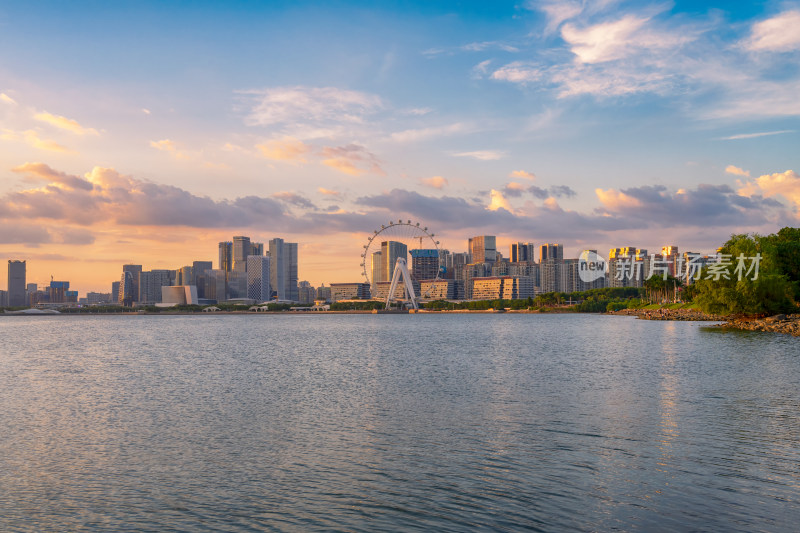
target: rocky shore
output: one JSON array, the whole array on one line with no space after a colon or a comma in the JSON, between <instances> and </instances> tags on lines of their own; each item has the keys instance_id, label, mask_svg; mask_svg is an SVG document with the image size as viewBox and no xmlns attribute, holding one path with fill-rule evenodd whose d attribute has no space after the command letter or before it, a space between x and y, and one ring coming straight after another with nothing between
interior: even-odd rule
<instances>
[{"instance_id":1,"label":"rocky shore","mask_svg":"<svg viewBox=\"0 0 800 533\"><path fill-rule=\"evenodd\" d=\"M609 314L629 316L634 316L644 320L660 320L683 321L723 321L727 319L725 316L708 314L695 309L624 309L622 310L610 312Z\"/></svg>"},{"instance_id":2,"label":"rocky shore","mask_svg":"<svg viewBox=\"0 0 800 533\"><path fill-rule=\"evenodd\" d=\"M750 331L763 331L781 333L796 336L800 336L800 314L786 315L781 314L764 318L752 318L748 317L728 318L725 323L716 326L726 329L734 329Z\"/></svg>"},{"instance_id":3,"label":"rocky shore","mask_svg":"<svg viewBox=\"0 0 800 533\"><path fill-rule=\"evenodd\" d=\"M761 331L781 333L800 337L800 314L785 315L781 314L765 318L743 317L736 317L707 314L695 309L624 309L619 311L610 312L609 314L629 316L634 316L644 320L706 321L723 322L712 326L727 329L733 329L749 331Z\"/></svg>"}]
</instances>

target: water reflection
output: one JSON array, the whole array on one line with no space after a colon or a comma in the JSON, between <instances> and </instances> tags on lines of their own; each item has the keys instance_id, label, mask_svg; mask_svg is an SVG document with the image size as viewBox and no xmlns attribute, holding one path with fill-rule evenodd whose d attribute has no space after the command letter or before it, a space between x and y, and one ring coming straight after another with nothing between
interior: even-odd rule
<instances>
[{"instance_id":1,"label":"water reflection","mask_svg":"<svg viewBox=\"0 0 800 533\"><path fill-rule=\"evenodd\" d=\"M34 318L0 319L0 330L11 340L0 351L0 530L358 530L399 529L670 530L791 531L798 522L799 402L800 368L796 340L769 336L721 335L695 324L639 321L617 317L512 315L448 316L352 316L285 317L274 316Z\"/></svg>"}]
</instances>

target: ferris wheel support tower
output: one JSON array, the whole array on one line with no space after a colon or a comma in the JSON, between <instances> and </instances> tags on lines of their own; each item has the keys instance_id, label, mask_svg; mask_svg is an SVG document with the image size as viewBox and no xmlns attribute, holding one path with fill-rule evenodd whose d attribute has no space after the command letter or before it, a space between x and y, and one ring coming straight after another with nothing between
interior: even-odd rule
<instances>
[{"instance_id":1,"label":"ferris wheel support tower","mask_svg":"<svg viewBox=\"0 0 800 533\"><path fill-rule=\"evenodd\" d=\"M401 277L403 278L404 286L407 298L413 306L415 310L419 309L418 303L407 266L407 261L403 258L398 258L395 265L390 287L385 304L385 309L389 309L391 300L393 299L396 289Z\"/></svg>"}]
</instances>

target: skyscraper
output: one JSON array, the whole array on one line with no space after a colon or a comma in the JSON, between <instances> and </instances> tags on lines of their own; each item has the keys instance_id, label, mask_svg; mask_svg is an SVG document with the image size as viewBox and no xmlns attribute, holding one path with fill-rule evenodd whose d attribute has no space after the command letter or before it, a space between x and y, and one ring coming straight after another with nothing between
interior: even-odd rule
<instances>
[{"instance_id":1,"label":"skyscraper","mask_svg":"<svg viewBox=\"0 0 800 533\"><path fill-rule=\"evenodd\" d=\"M26 261L12 260L8 260L8 305L11 307L17 307L26 305Z\"/></svg>"},{"instance_id":2,"label":"skyscraper","mask_svg":"<svg viewBox=\"0 0 800 533\"><path fill-rule=\"evenodd\" d=\"M133 274L129 271L123 270L119 286L118 301L120 305L127 306L132 306L135 300L134 291Z\"/></svg>"},{"instance_id":3,"label":"skyscraper","mask_svg":"<svg viewBox=\"0 0 800 533\"><path fill-rule=\"evenodd\" d=\"M142 265L126 264L128 265L123 265L123 272L128 272L131 274L132 282L132 287L130 296L131 298L131 302L135 302L138 301L139 287L139 275L142 271ZM123 288L121 285L121 290Z\"/></svg>"},{"instance_id":4,"label":"skyscraper","mask_svg":"<svg viewBox=\"0 0 800 533\"><path fill-rule=\"evenodd\" d=\"M388 281L383 278L383 270L382 255L381 251L377 251L371 254L370 276L372 283L373 287L375 287L375 283L383 281Z\"/></svg>"},{"instance_id":5,"label":"skyscraper","mask_svg":"<svg viewBox=\"0 0 800 533\"><path fill-rule=\"evenodd\" d=\"M406 260L408 255L407 245L396 241L383 241L381 244L382 277L383 281L391 281L394 271L397 259L401 257Z\"/></svg>"},{"instance_id":6,"label":"skyscraper","mask_svg":"<svg viewBox=\"0 0 800 533\"><path fill-rule=\"evenodd\" d=\"M518 242L511 244L510 255L510 260L512 263L523 262L534 262L534 243L529 243Z\"/></svg>"},{"instance_id":7,"label":"skyscraper","mask_svg":"<svg viewBox=\"0 0 800 533\"><path fill-rule=\"evenodd\" d=\"M411 268L410 272L412 280L418 281L435 279L439 272L439 257L438 250L434 249L412 249L410 253L412 260Z\"/></svg>"},{"instance_id":8,"label":"skyscraper","mask_svg":"<svg viewBox=\"0 0 800 533\"><path fill-rule=\"evenodd\" d=\"M559 244L552 244L548 243L540 246L540 254L539 261L544 262L548 260L563 261L563 245Z\"/></svg>"},{"instance_id":9,"label":"skyscraper","mask_svg":"<svg viewBox=\"0 0 800 533\"><path fill-rule=\"evenodd\" d=\"M469 252L473 263L495 262L497 260L496 237L494 236L477 236L475 237L469 238L468 243Z\"/></svg>"},{"instance_id":10,"label":"skyscraper","mask_svg":"<svg viewBox=\"0 0 800 533\"><path fill-rule=\"evenodd\" d=\"M247 266L247 258L251 253L251 245L250 238L245 236L233 236L233 270L236 271L246 272Z\"/></svg>"},{"instance_id":11,"label":"skyscraper","mask_svg":"<svg viewBox=\"0 0 800 533\"><path fill-rule=\"evenodd\" d=\"M262 302L271 300L270 273L270 257L256 255L252 255L247 258L247 298Z\"/></svg>"},{"instance_id":12,"label":"skyscraper","mask_svg":"<svg viewBox=\"0 0 800 533\"><path fill-rule=\"evenodd\" d=\"M172 285L172 281L171 270L160 270L144 271L139 274L139 284L138 301L141 303L160 303L162 296L162 287Z\"/></svg>"},{"instance_id":13,"label":"skyscraper","mask_svg":"<svg viewBox=\"0 0 800 533\"><path fill-rule=\"evenodd\" d=\"M277 293L277 298L281 300L298 301L298 264L297 243L287 243L278 237L269 241L270 273L270 282L272 291Z\"/></svg>"},{"instance_id":14,"label":"skyscraper","mask_svg":"<svg viewBox=\"0 0 800 533\"><path fill-rule=\"evenodd\" d=\"M264 243L251 242L251 250L249 255L262 256L264 255Z\"/></svg>"},{"instance_id":15,"label":"skyscraper","mask_svg":"<svg viewBox=\"0 0 800 533\"><path fill-rule=\"evenodd\" d=\"M233 243L230 241L224 241L219 243L219 265L218 269L228 273L232 270L233 262Z\"/></svg>"}]
</instances>

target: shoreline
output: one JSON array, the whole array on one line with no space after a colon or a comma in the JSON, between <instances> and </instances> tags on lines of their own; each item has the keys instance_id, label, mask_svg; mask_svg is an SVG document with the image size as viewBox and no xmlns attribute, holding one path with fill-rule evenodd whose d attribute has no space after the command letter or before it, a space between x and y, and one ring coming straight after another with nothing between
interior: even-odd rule
<instances>
[{"instance_id":1,"label":"shoreline","mask_svg":"<svg viewBox=\"0 0 800 533\"><path fill-rule=\"evenodd\" d=\"M408 313L388 313L393 314L538 314L546 315L579 314L635 317L640 320L715 322L707 326L729 330L758 331L787 334L796 337L800 336L800 314L781 314L763 318L707 314L695 309L625 309L603 313L583 313L564 308L556 308L543 311L539 309L501 310L494 309L480 310L459 309L453 310L443 309L419 310ZM32 314L9 312L0 313L0 317L36 317L73 316L78 317L119 316L129 317L140 316L208 316L231 315L281 315L302 316L335 315L359 315L376 314L371 310L350 310L317 312L305 311L253 311L236 310L210 312L194 311L168 311L157 313L133 311L115 313L111 312L52 313Z\"/></svg>"},{"instance_id":2,"label":"shoreline","mask_svg":"<svg viewBox=\"0 0 800 533\"><path fill-rule=\"evenodd\" d=\"M610 315L633 316L643 320L688 321L694 321L717 322L708 326L728 330L751 331L759 331L786 334L794 336L800 336L800 314L793 314L787 315L781 314L762 318L739 316L731 316L707 314L695 309L626 309L605 313Z\"/></svg>"}]
</instances>

